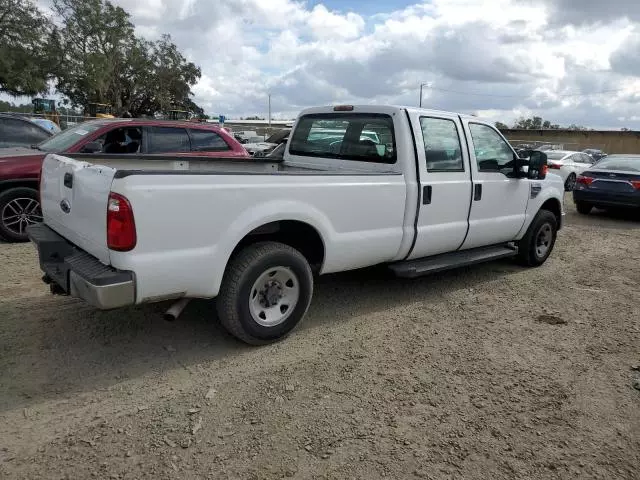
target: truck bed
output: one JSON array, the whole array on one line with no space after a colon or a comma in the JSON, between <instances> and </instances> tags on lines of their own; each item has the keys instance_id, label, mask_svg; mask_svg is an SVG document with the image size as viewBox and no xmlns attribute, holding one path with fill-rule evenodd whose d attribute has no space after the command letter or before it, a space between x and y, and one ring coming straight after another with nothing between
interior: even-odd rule
<instances>
[{"instance_id":1,"label":"truck bed","mask_svg":"<svg viewBox=\"0 0 640 480\"><path fill-rule=\"evenodd\" d=\"M407 206L407 183L402 173L398 172L331 165L272 162L256 159L236 160L176 156L172 157L89 155L62 156L50 154L43 163L41 193L44 223L76 248L88 253L106 266L136 273L136 303L179 297L213 298L217 295L228 258L242 238L261 228L271 229L278 222L301 223L315 230L324 243L321 273L330 273L399 259L408 248L413 232L412 220L415 215L415 204ZM112 195L119 195L128 201L135 217L136 241L134 250L120 251L108 248L106 216Z\"/></svg>"},{"instance_id":2,"label":"truck bed","mask_svg":"<svg viewBox=\"0 0 640 480\"><path fill-rule=\"evenodd\" d=\"M275 160L264 157L253 158L221 157L216 158L188 155L120 154L94 154L72 153L65 155L66 157L88 162L92 164L109 166L118 170L116 178L140 174L211 174L234 175L259 174L271 174L320 175L324 174L337 175L373 175L394 173L389 171L383 172L352 168L336 168L329 165L302 165L286 163L282 160Z\"/></svg>"}]
</instances>

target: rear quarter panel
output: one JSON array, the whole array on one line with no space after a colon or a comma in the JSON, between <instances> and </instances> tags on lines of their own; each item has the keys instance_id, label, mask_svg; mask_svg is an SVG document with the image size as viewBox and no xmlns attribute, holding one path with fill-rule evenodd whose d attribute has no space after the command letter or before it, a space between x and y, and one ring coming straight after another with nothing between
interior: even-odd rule
<instances>
[{"instance_id":1,"label":"rear quarter panel","mask_svg":"<svg viewBox=\"0 0 640 480\"><path fill-rule=\"evenodd\" d=\"M321 274L357 268L391 260L399 251L403 237L406 189L404 176L399 174L309 175L276 174L272 175L175 175L166 173L161 175L134 175L114 180L111 190L128 197L134 211L138 240L136 248L130 252L111 252L111 264L117 268L134 271L137 277L137 303L169 296L183 296L209 298L217 296L228 259L240 240L257 227L279 220L297 220L313 226L322 237L325 247L325 258Z\"/></svg>"},{"instance_id":2,"label":"rear quarter panel","mask_svg":"<svg viewBox=\"0 0 640 480\"><path fill-rule=\"evenodd\" d=\"M0 158L0 184L4 181L24 180L26 179L33 180L35 186L37 186L36 182L39 178L40 170L44 156L45 155L40 154L36 155L23 155L12 157Z\"/></svg>"}]
</instances>

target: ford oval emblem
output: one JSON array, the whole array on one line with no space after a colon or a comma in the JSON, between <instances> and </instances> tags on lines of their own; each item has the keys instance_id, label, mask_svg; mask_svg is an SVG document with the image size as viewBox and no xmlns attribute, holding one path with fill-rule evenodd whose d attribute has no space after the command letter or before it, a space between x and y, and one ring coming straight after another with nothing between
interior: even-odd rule
<instances>
[{"instance_id":1,"label":"ford oval emblem","mask_svg":"<svg viewBox=\"0 0 640 480\"><path fill-rule=\"evenodd\" d=\"M71 207L69 203L66 199L65 199L60 202L60 207L63 212L68 214L69 212L70 214Z\"/></svg>"}]
</instances>

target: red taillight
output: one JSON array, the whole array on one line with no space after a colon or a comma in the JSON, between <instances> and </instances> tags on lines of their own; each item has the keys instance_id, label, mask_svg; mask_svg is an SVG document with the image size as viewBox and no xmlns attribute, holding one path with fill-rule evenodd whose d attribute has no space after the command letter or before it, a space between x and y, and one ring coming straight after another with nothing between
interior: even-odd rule
<instances>
[{"instance_id":1,"label":"red taillight","mask_svg":"<svg viewBox=\"0 0 640 480\"><path fill-rule=\"evenodd\" d=\"M578 184L582 184L583 185L588 186L592 184L595 178L579 175L576 180Z\"/></svg>"},{"instance_id":2,"label":"red taillight","mask_svg":"<svg viewBox=\"0 0 640 480\"><path fill-rule=\"evenodd\" d=\"M133 210L128 200L123 196L116 193L110 192L108 200L107 219L107 244L109 249L119 251L130 251L136 246L137 238Z\"/></svg>"},{"instance_id":3,"label":"red taillight","mask_svg":"<svg viewBox=\"0 0 640 480\"><path fill-rule=\"evenodd\" d=\"M559 164L549 162L548 165L549 168L552 169L560 169L561 167L561 165Z\"/></svg>"},{"instance_id":4,"label":"red taillight","mask_svg":"<svg viewBox=\"0 0 640 480\"><path fill-rule=\"evenodd\" d=\"M640 190L640 181L632 181L630 182L634 188L635 189Z\"/></svg>"}]
</instances>

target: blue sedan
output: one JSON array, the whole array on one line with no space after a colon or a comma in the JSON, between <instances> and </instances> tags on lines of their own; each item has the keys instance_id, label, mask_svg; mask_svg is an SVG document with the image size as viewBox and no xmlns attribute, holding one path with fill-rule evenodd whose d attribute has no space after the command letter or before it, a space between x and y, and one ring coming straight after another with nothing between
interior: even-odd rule
<instances>
[{"instance_id":1,"label":"blue sedan","mask_svg":"<svg viewBox=\"0 0 640 480\"><path fill-rule=\"evenodd\" d=\"M573 192L573 196L578 212L582 214L589 214L593 207L602 208L635 208L640 209L640 155L609 155L601 160L577 177L575 190Z\"/></svg>"}]
</instances>

